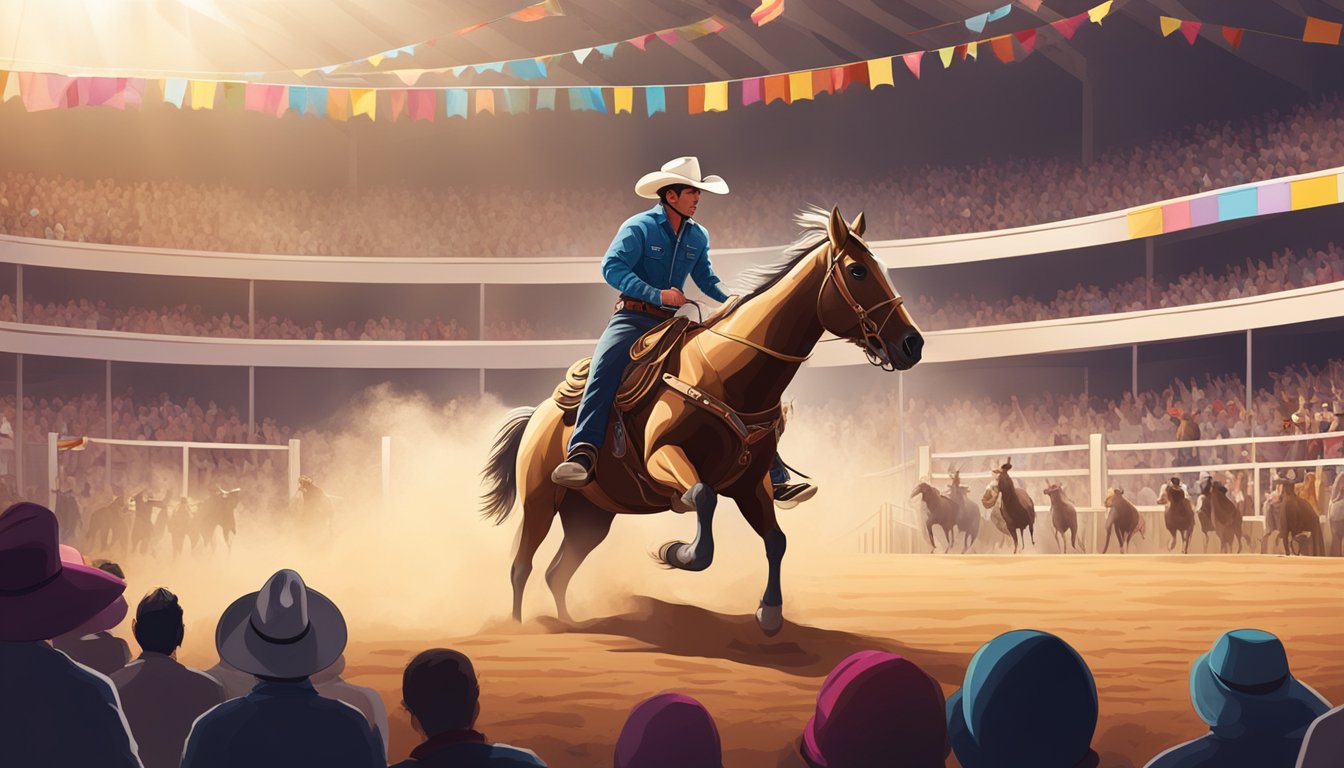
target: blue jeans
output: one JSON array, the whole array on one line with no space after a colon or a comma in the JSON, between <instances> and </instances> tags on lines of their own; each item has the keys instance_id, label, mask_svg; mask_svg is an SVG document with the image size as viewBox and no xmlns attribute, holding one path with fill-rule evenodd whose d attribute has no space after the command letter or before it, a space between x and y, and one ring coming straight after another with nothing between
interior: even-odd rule
<instances>
[{"instance_id":1,"label":"blue jeans","mask_svg":"<svg viewBox=\"0 0 1344 768\"><path fill-rule=\"evenodd\" d=\"M630 362L629 352L635 341L645 333L660 324L661 319L642 312L625 310L614 313L598 341L577 416L575 429L568 443L568 450L572 451L577 444L586 443L600 449L605 442L608 420L623 374ZM776 454L769 473L773 484L788 483L790 475Z\"/></svg>"}]
</instances>

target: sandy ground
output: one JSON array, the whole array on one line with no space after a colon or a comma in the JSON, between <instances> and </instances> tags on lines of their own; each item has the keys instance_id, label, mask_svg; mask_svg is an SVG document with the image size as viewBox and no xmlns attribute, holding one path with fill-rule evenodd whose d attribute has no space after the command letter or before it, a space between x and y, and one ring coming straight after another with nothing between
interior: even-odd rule
<instances>
[{"instance_id":1,"label":"sandy ground","mask_svg":"<svg viewBox=\"0 0 1344 768\"><path fill-rule=\"evenodd\" d=\"M353 627L346 679L381 691L392 719L391 758L402 759L418 741L399 702L400 675L406 662L419 650L438 645L458 648L473 657L483 682L481 728L491 739L531 747L555 768L611 765L613 745L629 707L653 693L675 689L703 700L718 722L729 767L781 766L811 712L817 689L834 664L857 649L882 648L911 657L937 678L949 694L959 686L970 656L986 639L1009 629L1029 627L1055 632L1078 649L1096 676L1102 712L1094 743L1106 767L1140 765L1166 747L1205 732L1187 699L1189 665L1223 630L1253 625L1283 637L1294 674L1335 703L1344 702L1344 642L1339 631L1344 608L1344 560L1255 556L945 556L853 555L808 573L798 566L786 582L786 628L775 638L763 638L735 590L710 590L700 601L637 595L619 598L606 612L575 610L577 624L568 628L543 614L521 624L493 619L476 632L439 634L430 624L383 635ZM183 653L186 662L209 666L214 656L199 634ZM668 577L691 582L703 575L675 573Z\"/></svg>"}]
</instances>

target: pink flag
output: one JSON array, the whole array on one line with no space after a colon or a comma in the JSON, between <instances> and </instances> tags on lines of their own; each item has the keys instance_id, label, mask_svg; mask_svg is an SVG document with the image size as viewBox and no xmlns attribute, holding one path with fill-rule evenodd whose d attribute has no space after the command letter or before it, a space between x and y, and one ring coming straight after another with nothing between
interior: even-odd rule
<instances>
[{"instance_id":1,"label":"pink flag","mask_svg":"<svg viewBox=\"0 0 1344 768\"><path fill-rule=\"evenodd\" d=\"M1030 10L1034 12L1039 10L1043 0L1020 0L1020 2Z\"/></svg>"},{"instance_id":2,"label":"pink flag","mask_svg":"<svg viewBox=\"0 0 1344 768\"><path fill-rule=\"evenodd\" d=\"M266 97L266 112L274 115L278 117L282 116L287 110L289 105L288 90L288 86L282 85L268 86Z\"/></svg>"},{"instance_id":3,"label":"pink flag","mask_svg":"<svg viewBox=\"0 0 1344 768\"><path fill-rule=\"evenodd\" d=\"M1037 33L1035 29L1025 29L1014 33L1023 51L1023 58L1025 58L1033 52L1037 39Z\"/></svg>"},{"instance_id":4,"label":"pink flag","mask_svg":"<svg viewBox=\"0 0 1344 768\"><path fill-rule=\"evenodd\" d=\"M244 105L244 110L250 112L266 112L266 106L268 86L259 84L248 83L245 88Z\"/></svg>"},{"instance_id":5,"label":"pink flag","mask_svg":"<svg viewBox=\"0 0 1344 768\"><path fill-rule=\"evenodd\" d=\"M670 29L657 32L657 37L667 44L672 45L676 44L679 39L677 29Z\"/></svg>"},{"instance_id":6,"label":"pink flag","mask_svg":"<svg viewBox=\"0 0 1344 768\"><path fill-rule=\"evenodd\" d=\"M1203 23L1196 21L1183 21L1180 29L1183 35L1187 40L1190 45L1194 45Z\"/></svg>"},{"instance_id":7,"label":"pink flag","mask_svg":"<svg viewBox=\"0 0 1344 768\"><path fill-rule=\"evenodd\" d=\"M391 114L394 123L404 111L407 103L407 92L402 89L394 89L389 92L391 99Z\"/></svg>"},{"instance_id":8,"label":"pink flag","mask_svg":"<svg viewBox=\"0 0 1344 768\"><path fill-rule=\"evenodd\" d=\"M415 89L408 92L409 108L409 113L412 120L424 120L433 122L436 103L435 91L430 89Z\"/></svg>"},{"instance_id":9,"label":"pink flag","mask_svg":"<svg viewBox=\"0 0 1344 768\"><path fill-rule=\"evenodd\" d=\"M641 51L645 51L647 42L655 36L652 32L629 39L627 42L631 44Z\"/></svg>"},{"instance_id":10,"label":"pink flag","mask_svg":"<svg viewBox=\"0 0 1344 768\"><path fill-rule=\"evenodd\" d=\"M1085 12L1074 16L1056 21L1051 23L1052 27L1066 38L1071 40L1074 35L1081 24L1088 19L1088 14Z\"/></svg>"},{"instance_id":11,"label":"pink flag","mask_svg":"<svg viewBox=\"0 0 1344 768\"><path fill-rule=\"evenodd\" d=\"M920 77L921 61L925 51L918 51L906 54L901 57L907 67L918 80Z\"/></svg>"},{"instance_id":12,"label":"pink flag","mask_svg":"<svg viewBox=\"0 0 1344 768\"><path fill-rule=\"evenodd\" d=\"M761 101L763 85L763 78L752 78L743 81L742 86L742 105L747 106Z\"/></svg>"}]
</instances>

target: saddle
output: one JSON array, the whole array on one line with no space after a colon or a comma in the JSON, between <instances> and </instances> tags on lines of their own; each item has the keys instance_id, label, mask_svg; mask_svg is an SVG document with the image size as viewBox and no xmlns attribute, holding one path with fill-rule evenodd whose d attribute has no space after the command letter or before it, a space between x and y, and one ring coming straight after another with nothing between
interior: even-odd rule
<instances>
[{"instance_id":1,"label":"saddle","mask_svg":"<svg viewBox=\"0 0 1344 768\"><path fill-rule=\"evenodd\" d=\"M616 397L615 406L619 413L627 413L640 405L659 383L667 362L680 347L693 323L689 318L675 317L664 322L642 335L630 349L631 362L627 367ZM562 408L565 425L573 426L589 375L591 360L591 356L575 363L567 370L564 381L554 390L553 400Z\"/></svg>"}]
</instances>

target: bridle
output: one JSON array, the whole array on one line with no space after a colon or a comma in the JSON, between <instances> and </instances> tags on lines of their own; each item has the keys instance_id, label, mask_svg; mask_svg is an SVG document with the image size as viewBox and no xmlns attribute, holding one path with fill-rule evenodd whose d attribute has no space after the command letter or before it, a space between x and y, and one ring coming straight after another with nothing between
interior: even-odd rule
<instances>
[{"instance_id":1,"label":"bridle","mask_svg":"<svg viewBox=\"0 0 1344 768\"><path fill-rule=\"evenodd\" d=\"M869 363L888 371L895 371L895 365L886 351L881 332L903 303L903 297L896 295L867 309L855 299L839 273L841 258L844 254L843 249L828 243L831 250L827 273L817 294L816 307L818 319L822 317L821 303L828 282L833 283L840 297L856 316L858 326L863 335L863 347ZM706 330L719 336L741 343L782 361L800 363L809 359L811 355L801 356L778 352L756 342L706 326ZM868 315L888 303L893 305L880 326Z\"/></svg>"}]
</instances>

